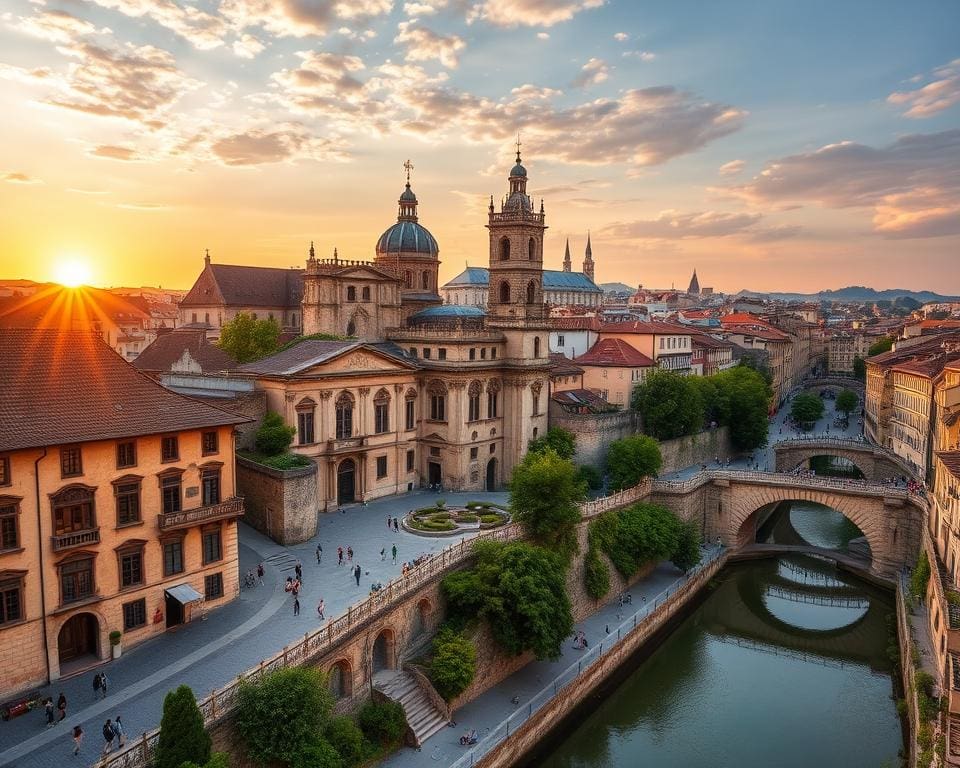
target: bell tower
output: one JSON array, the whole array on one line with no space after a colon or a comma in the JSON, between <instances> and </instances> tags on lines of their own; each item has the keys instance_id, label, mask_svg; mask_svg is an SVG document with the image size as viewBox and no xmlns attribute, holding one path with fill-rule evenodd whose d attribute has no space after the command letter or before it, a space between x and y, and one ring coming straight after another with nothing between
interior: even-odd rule
<instances>
[{"instance_id":1,"label":"bell tower","mask_svg":"<svg viewBox=\"0 0 960 768\"><path fill-rule=\"evenodd\" d=\"M488 214L489 248L488 322L492 325L508 324L514 328L528 323L541 324L544 318L543 277L543 243L545 228L545 214L542 200L539 212L534 211L533 202L526 192L527 172L521 162L520 143L518 138L516 161L508 176L509 194L501 203L500 210L496 211L491 197Z\"/></svg>"}]
</instances>

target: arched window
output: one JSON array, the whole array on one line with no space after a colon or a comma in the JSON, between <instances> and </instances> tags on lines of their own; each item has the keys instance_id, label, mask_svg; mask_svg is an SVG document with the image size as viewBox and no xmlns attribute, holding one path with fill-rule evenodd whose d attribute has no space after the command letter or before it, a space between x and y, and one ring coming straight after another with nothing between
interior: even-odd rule
<instances>
[{"instance_id":1,"label":"arched window","mask_svg":"<svg viewBox=\"0 0 960 768\"><path fill-rule=\"evenodd\" d=\"M434 380L430 382L428 389L430 396L430 419L436 421L446 421L445 402L446 388L442 381Z\"/></svg>"},{"instance_id":2,"label":"arched window","mask_svg":"<svg viewBox=\"0 0 960 768\"><path fill-rule=\"evenodd\" d=\"M536 286L534 281L530 281L527 286L526 293L526 304L534 304L536 297Z\"/></svg>"},{"instance_id":3,"label":"arched window","mask_svg":"<svg viewBox=\"0 0 960 768\"><path fill-rule=\"evenodd\" d=\"M494 379L487 382L488 406L488 418L497 418L499 414L499 400L500 384L499 380Z\"/></svg>"},{"instance_id":4,"label":"arched window","mask_svg":"<svg viewBox=\"0 0 960 768\"><path fill-rule=\"evenodd\" d=\"M381 388L376 394L374 398L375 433L380 434L385 433L390 431L389 416L390 396L386 389Z\"/></svg>"},{"instance_id":5,"label":"arched window","mask_svg":"<svg viewBox=\"0 0 960 768\"><path fill-rule=\"evenodd\" d=\"M336 439L346 439L352 437L352 422L354 403L354 397L348 392L343 392L338 397L335 404L336 418Z\"/></svg>"},{"instance_id":6,"label":"arched window","mask_svg":"<svg viewBox=\"0 0 960 768\"><path fill-rule=\"evenodd\" d=\"M482 384L478 381L472 381L468 390L468 422L476 421L480 419L480 394L482 390Z\"/></svg>"},{"instance_id":7,"label":"arched window","mask_svg":"<svg viewBox=\"0 0 960 768\"><path fill-rule=\"evenodd\" d=\"M54 515L54 534L58 537L90 530L97 528L94 504L94 488L76 485L67 487L52 497L52 503Z\"/></svg>"},{"instance_id":8,"label":"arched window","mask_svg":"<svg viewBox=\"0 0 960 768\"><path fill-rule=\"evenodd\" d=\"M406 270L404 274L405 276L405 287L411 290L413 282L412 271Z\"/></svg>"},{"instance_id":9,"label":"arched window","mask_svg":"<svg viewBox=\"0 0 960 768\"><path fill-rule=\"evenodd\" d=\"M405 397L405 426L406 430L413 430L416 425L415 417L416 413L415 406L417 395L416 390L411 388L407 390Z\"/></svg>"},{"instance_id":10,"label":"arched window","mask_svg":"<svg viewBox=\"0 0 960 768\"><path fill-rule=\"evenodd\" d=\"M430 289L430 277L428 271L424 271L422 274L422 287L425 291Z\"/></svg>"},{"instance_id":11,"label":"arched window","mask_svg":"<svg viewBox=\"0 0 960 768\"><path fill-rule=\"evenodd\" d=\"M528 256L529 260L535 260L537 252L536 240L534 238L530 238L528 244Z\"/></svg>"},{"instance_id":12,"label":"arched window","mask_svg":"<svg viewBox=\"0 0 960 768\"><path fill-rule=\"evenodd\" d=\"M499 252L501 260L510 260L510 240L506 237L502 237L499 243Z\"/></svg>"},{"instance_id":13,"label":"arched window","mask_svg":"<svg viewBox=\"0 0 960 768\"><path fill-rule=\"evenodd\" d=\"M534 337L534 358L540 358L541 346L540 337Z\"/></svg>"},{"instance_id":14,"label":"arched window","mask_svg":"<svg viewBox=\"0 0 960 768\"><path fill-rule=\"evenodd\" d=\"M346 334L348 336L356 336L356 323L352 320L347 323Z\"/></svg>"},{"instance_id":15,"label":"arched window","mask_svg":"<svg viewBox=\"0 0 960 768\"><path fill-rule=\"evenodd\" d=\"M500 303L510 303L510 286L508 282L502 281L499 287L499 297Z\"/></svg>"},{"instance_id":16,"label":"arched window","mask_svg":"<svg viewBox=\"0 0 960 768\"><path fill-rule=\"evenodd\" d=\"M316 402L311 398L307 397L302 400L296 405L297 419L297 432L298 444L303 445L311 444L315 442L315 414Z\"/></svg>"},{"instance_id":17,"label":"arched window","mask_svg":"<svg viewBox=\"0 0 960 768\"><path fill-rule=\"evenodd\" d=\"M348 286L346 292L346 299L348 302L352 302L356 301L356 288L353 286Z\"/></svg>"},{"instance_id":18,"label":"arched window","mask_svg":"<svg viewBox=\"0 0 960 768\"><path fill-rule=\"evenodd\" d=\"M361 296L363 301L370 301L371 295L370 287L364 286L362 290Z\"/></svg>"}]
</instances>

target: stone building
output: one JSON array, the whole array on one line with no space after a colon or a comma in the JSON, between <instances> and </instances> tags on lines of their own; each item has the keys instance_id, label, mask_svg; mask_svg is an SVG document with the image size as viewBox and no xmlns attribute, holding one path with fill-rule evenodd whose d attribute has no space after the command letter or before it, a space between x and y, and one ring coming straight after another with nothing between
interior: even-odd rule
<instances>
[{"instance_id":1,"label":"stone building","mask_svg":"<svg viewBox=\"0 0 960 768\"><path fill-rule=\"evenodd\" d=\"M856 357L865 358L868 345L866 338L862 333L835 333L828 339L828 371L851 375L854 370L854 361Z\"/></svg>"},{"instance_id":2,"label":"stone building","mask_svg":"<svg viewBox=\"0 0 960 768\"><path fill-rule=\"evenodd\" d=\"M655 362L659 368L687 375L691 374L692 342L693 331L688 327L655 321L636 321L632 322L606 323L601 328L600 339L621 339L638 351Z\"/></svg>"},{"instance_id":3,"label":"stone building","mask_svg":"<svg viewBox=\"0 0 960 768\"><path fill-rule=\"evenodd\" d=\"M0 699L59 678L111 657L110 632L122 632L122 647L135 645L235 597L238 592L236 519L244 513L243 501L234 494L234 428L243 418L170 391L132 368L92 333L55 330L0 330L0 491Z\"/></svg>"},{"instance_id":4,"label":"stone building","mask_svg":"<svg viewBox=\"0 0 960 768\"><path fill-rule=\"evenodd\" d=\"M633 389L645 380L646 376L657 367L655 361L637 350L621 338L606 338L599 341L588 351L574 360L575 364L584 369L583 378L583 387L596 392L606 401L622 409L629 408Z\"/></svg>"},{"instance_id":5,"label":"stone building","mask_svg":"<svg viewBox=\"0 0 960 768\"><path fill-rule=\"evenodd\" d=\"M567 306L591 308L598 308L602 305L603 295L602 289L597 285L585 273L562 270L543 270L544 299L546 303L553 306ZM489 272L486 268L476 267L467 267L464 271L442 286L441 293L446 303L486 307L489 290Z\"/></svg>"}]
</instances>

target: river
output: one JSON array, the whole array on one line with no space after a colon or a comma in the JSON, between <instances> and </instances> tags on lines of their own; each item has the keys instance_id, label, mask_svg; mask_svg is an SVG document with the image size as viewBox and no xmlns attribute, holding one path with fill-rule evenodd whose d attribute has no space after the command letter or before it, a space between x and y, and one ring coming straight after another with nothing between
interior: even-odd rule
<instances>
[{"instance_id":1,"label":"river","mask_svg":"<svg viewBox=\"0 0 960 768\"><path fill-rule=\"evenodd\" d=\"M887 617L894 612L892 595L842 572L818 557L792 556L732 565L715 580L706 597L644 661L624 668L623 678L614 689L603 692L581 709L582 717L528 763L546 768L626 767L729 768L873 768L898 765L898 752L904 744L893 697L893 668L887 656L888 632ZM860 532L836 519L840 515L823 507L801 506L788 510L792 527L818 545L842 547Z\"/></svg>"}]
</instances>

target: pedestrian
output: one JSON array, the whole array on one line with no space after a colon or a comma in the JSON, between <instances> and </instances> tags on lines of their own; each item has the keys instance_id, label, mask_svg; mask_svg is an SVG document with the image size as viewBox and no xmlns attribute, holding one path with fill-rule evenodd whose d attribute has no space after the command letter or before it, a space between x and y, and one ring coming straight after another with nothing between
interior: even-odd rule
<instances>
[{"instance_id":1,"label":"pedestrian","mask_svg":"<svg viewBox=\"0 0 960 768\"><path fill-rule=\"evenodd\" d=\"M385 561L386 549L384 548L386 547L382 548L380 553L381 555L381 560L384 561Z\"/></svg>"},{"instance_id":2,"label":"pedestrian","mask_svg":"<svg viewBox=\"0 0 960 768\"><path fill-rule=\"evenodd\" d=\"M396 564L397 560L397 552L398 554L397 546L394 544L392 547L392 558L393 564Z\"/></svg>"},{"instance_id":3,"label":"pedestrian","mask_svg":"<svg viewBox=\"0 0 960 768\"><path fill-rule=\"evenodd\" d=\"M265 570L262 562L258 564L257 571L257 576L259 585L263 586L264 580L263 582L264 574Z\"/></svg>"},{"instance_id":4,"label":"pedestrian","mask_svg":"<svg viewBox=\"0 0 960 768\"><path fill-rule=\"evenodd\" d=\"M387 526L388 530L392 527L392 517L388 515L386 519Z\"/></svg>"},{"instance_id":5,"label":"pedestrian","mask_svg":"<svg viewBox=\"0 0 960 768\"><path fill-rule=\"evenodd\" d=\"M343 564L343 549L342 547L338 547L337 551L338 555L338 566L342 566Z\"/></svg>"},{"instance_id":6,"label":"pedestrian","mask_svg":"<svg viewBox=\"0 0 960 768\"><path fill-rule=\"evenodd\" d=\"M101 688L101 673L96 673L92 683L93 687L95 701L99 697Z\"/></svg>"},{"instance_id":7,"label":"pedestrian","mask_svg":"<svg viewBox=\"0 0 960 768\"><path fill-rule=\"evenodd\" d=\"M325 601L321 598L319 602L317 607L318 617L321 620L325 620Z\"/></svg>"},{"instance_id":8,"label":"pedestrian","mask_svg":"<svg viewBox=\"0 0 960 768\"><path fill-rule=\"evenodd\" d=\"M74 746L73 755L75 756L79 755L80 750L83 739L84 733L80 725L75 725L73 729L73 733L72 737L74 742Z\"/></svg>"},{"instance_id":9,"label":"pedestrian","mask_svg":"<svg viewBox=\"0 0 960 768\"><path fill-rule=\"evenodd\" d=\"M318 566L321 563L322 553L323 552L322 545L318 542L316 550L316 558Z\"/></svg>"},{"instance_id":10,"label":"pedestrian","mask_svg":"<svg viewBox=\"0 0 960 768\"><path fill-rule=\"evenodd\" d=\"M120 750L125 747L125 735L120 716L116 716L113 723L113 730L118 742L117 746Z\"/></svg>"},{"instance_id":11,"label":"pedestrian","mask_svg":"<svg viewBox=\"0 0 960 768\"><path fill-rule=\"evenodd\" d=\"M293 608L294 616L299 616L300 610L300 605L298 597L294 596Z\"/></svg>"},{"instance_id":12,"label":"pedestrian","mask_svg":"<svg viewBox=\"0 0 960 768\"><path fill-rule=\"evenodd\" d=\"M107 677L105 673L101 672L100 675L101 684L100 688L101 698L106 698L108 687L108 681Z\"/></svg>"},{"instance_id":13,"label":"pedestrian","mask_svg":"<svg viewBox=\"0 0 960 768\"><path fill-rule=\"evenodd\" d=\"M347 546L347 558L348 562L352 562L353 556L353 551L351 546Z\"/></svg>"},{"instance_id":14,"label":"pedestrian","mask_svg":"<svg viewBox=\"0 0 960 768\"><path fill-rule=\"evenodd\" d=\"M47 697L44 703L46 722L46 727L51 727L55 724L54 713L54 705L52 697Z\"/></svg>"},{"instance_id":15,"label":"pedestrian","mask_svg":"<svg viewBox=\"0 0 960 768\"><path fill-rule=\"evenodd\" d=\"M398 532L399 529L398 524L398 518L394 516L393 523L393 527L395 532Z\"/></svg>"},{"instance_id":16,"label":"pedestrian","mask_svg":"<svg viewBox=\"0 0 960 768\"><path fill-rule=\"evenodd\" d=\"M361 569L358 563L354 570L354 576L358 587L360 583Z\"/></svg>"},{"instance_id":17,"label":"pedestrian","mask_svg":"<svg viewBox=\"0 0 960 768\"><path fill-rule=\"evenodd\" d=\"M291 591L292 594L295 599L298 597L300 591L301 585L298 580L294 580L292 584Z\"/></svg>"},{"instance_id":18,"label":"pedestrian","mask_svg":"<svg viewBox=\"0 0 960 768\"><path fill-rule=\"evenodd\" d=\"M58 697L57 704L57 708L58 714L57 721L58 723L65 719L66 715L67 705L67 700L63 692L60 692Z\"/></svg>"},{"instance_id":19,"label":"pedestrian","mask_svg":"<svg viewBox=\"0 0 960 768\"><path fill-rule=\"evenodd\" d=\"M298 581L302 581L302 566L300 561L298 560L295 565L295 571L296 577Z\"/></svg>"},{"instance_id":20,"label":"pedestrian","mask_svg":"<svg viewBox=\"0 0 960 768\"><path fill-rule=\"evenodd\" d=\"M103 738L105 743L102 752L103 755L107 755L112 749L115 736L112 723L109 718L105 723L102 729Z\"/></svg>"}]
</instances>

